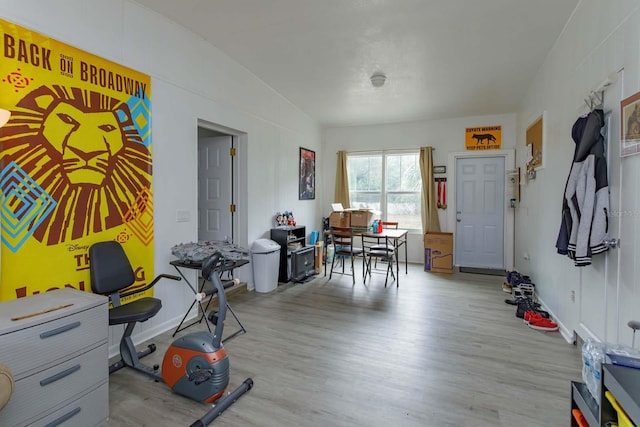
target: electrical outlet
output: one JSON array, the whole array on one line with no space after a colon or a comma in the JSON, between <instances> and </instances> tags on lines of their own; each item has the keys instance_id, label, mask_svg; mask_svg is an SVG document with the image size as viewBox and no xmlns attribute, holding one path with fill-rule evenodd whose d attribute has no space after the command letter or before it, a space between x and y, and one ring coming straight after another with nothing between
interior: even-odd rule
<instances>
[{"instance_id":1,"label":"electrical outlet","mask_svg":"<svg viewBox=\"0 0 640 427\"><path fill-rule=\"evenodd\" d=\"M572 290L570 292L570 298L571 302L575 302L575 292L576 291Z\"/></svg>"},{"instance_id":2,"label":"electrical outlet","mask_svg":"<svg viewBox=\"0 0 640 427\"><path fill-rule=\"evenodd\" d=\"M186 210L177 210L176 213L176 222L189 222L190 220L190 211Z\"/></svg>"}]
</instances>

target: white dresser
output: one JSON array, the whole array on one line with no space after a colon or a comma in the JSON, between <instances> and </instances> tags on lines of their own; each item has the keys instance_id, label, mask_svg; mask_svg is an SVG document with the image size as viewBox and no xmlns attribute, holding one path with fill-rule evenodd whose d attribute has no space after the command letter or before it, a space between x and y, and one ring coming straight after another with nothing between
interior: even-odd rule
<instances>
[{"instance_id":1,"label":"white dresser","mask_svg":"<svg viewBox=\"0 0 640 427\"><path fill-rule=\"evenodd\" d=\"M9 402L0 412L0 426L90 427L103 424L108 417L108 301L106 297L70 289L60 289L28 297L0 303L0 363L8 366L15 380L15 390ZM28 316L19 320L11 319Z\"/></svg>"}]
</instances>

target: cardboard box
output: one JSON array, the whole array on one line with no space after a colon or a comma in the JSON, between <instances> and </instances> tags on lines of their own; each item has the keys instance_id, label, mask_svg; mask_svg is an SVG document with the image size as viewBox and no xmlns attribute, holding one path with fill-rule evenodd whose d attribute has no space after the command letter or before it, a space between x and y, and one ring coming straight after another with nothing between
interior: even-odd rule
<instances>
[{"instance_id":1,"label":"cardboard box","mask_svg":"<svg viewBox=\"0 0 640 427\"><path fill-rule=\"evenodd\" d=\"M350 212L344 211L335 211L330 214L329 219L329 227L351 227L351 216Z\"/></svg>"},{"instance_id":2,"label":"cardboard box","mask_svg":"<svg viewBox=\"0 0 640 427\"><path fill-rule=\"evenodd\" d=\"M350 217L351 227L367 229L371 226L374 214L372 211L365 209L354 209L348 210Z\"/></svg>"},{"instance_id":3,"label":"cardboard box","mask_svg":"<svg viewBox=\"0 0 640 427\"><path fill-rule=\"evenodd\" d=\"M426 233L424 236L424 249L425 259L424 270L426 271L442 273L453 273L453 233Z\"/></svg>"}]
</instances>

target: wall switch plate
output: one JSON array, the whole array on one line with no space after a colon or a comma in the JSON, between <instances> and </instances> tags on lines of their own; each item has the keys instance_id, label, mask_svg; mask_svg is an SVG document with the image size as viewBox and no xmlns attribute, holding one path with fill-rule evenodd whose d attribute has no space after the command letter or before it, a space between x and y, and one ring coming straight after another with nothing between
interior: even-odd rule
<instances>
[{"instance_id":1,"label":"wall switch plate","mask_svg":"<svg viewBox=\"0 0 640 427\"><path fill-rule=\"evenodd\" d=\"M190 222L190 211L186 210L177 210L176 213L176 222Z\"/></svg>"}]
</instances>

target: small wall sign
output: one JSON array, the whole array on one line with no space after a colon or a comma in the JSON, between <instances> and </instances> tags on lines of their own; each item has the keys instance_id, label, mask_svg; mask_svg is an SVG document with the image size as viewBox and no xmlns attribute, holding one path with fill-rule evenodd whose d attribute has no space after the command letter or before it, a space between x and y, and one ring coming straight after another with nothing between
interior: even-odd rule
<instances>
[{"instance_id":1,"label":"small wall sign","mask_svg":"<svg viewBox=\"0 0 640 427\"><path fill-rule=\"evenodd\" d=\"M484 127L478 127L466 128L465 135L465 146L466 150L480 151L481 150L496 150L501 149L501 126L486 126Z\"/></svg>"},{"instance_id":2,"label":"small wall sign","mask_svg":"<svg viewBox=\"0 0 640 427\"><path fill-rule=\"evenodd\" d=\"M436 174L442 174L446 173L446 166L434 166L433 169L433 173Z\"/></svg>"}]
</instances>

